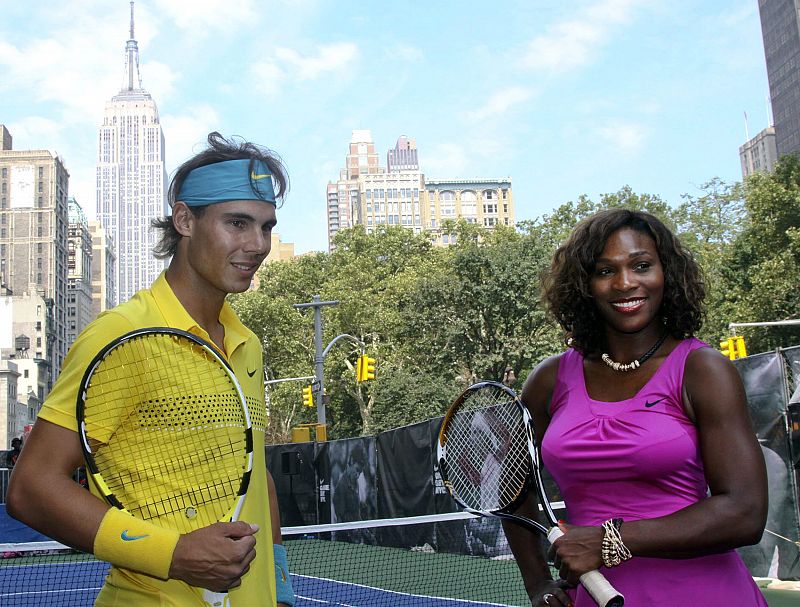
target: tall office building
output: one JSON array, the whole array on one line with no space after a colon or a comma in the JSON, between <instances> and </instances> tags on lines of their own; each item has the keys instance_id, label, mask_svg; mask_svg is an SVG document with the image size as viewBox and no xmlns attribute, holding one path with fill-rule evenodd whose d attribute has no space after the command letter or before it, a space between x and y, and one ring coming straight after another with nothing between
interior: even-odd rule
<instances>
[{"instance_id":1,"label":"tall office building","mask_svg":"<svg viewBox=\"0 0 800 607\"><path fill-rule=\"evenodd\" d=\"M744 143L739 149L742 174L743 179L757 172L771 172L778 157L777 152L775 127L767 127L751 139Z\"/></svg>"},{"instance_id":2,"label":"tall office building","mask_svg":"<svg viewBox=\"0 0 800 607\"><path fill-rule=\"evenodd\" d=\"M67 349L66 328L67 296L68 172L62 160L46 150L24 150L2 149L0 153L0 281L11 312L4 321L17 323L24 313L37 317L29 332L15 334L11 328L3 332L3 341L0 345L4 357L18 349L17 338L26 343L24 350L35 358L47 361L54 377L58 374Z\"/></svg>"},{"instance_id":3,"label":"tall office building","mask_svg":"<svg viewBox=\"0 0 800 607\"><path fill-rule=\"evenodd\" d=\"M359 180L360 176L377 173L385 170L380 168L378 157L370 130L353 130L348 152L345 161L345 168L340 171L339 179L335 182L328 182L327 190L328 247L330 251L334 249L333 239L338 231L353 226L353 214L358 207L359 201Z\"/></svg>"},{"instance_id":4,"label":"tall office building","mask_svg":"<svg viewBox=\"0 0 800 607\"><path fill-rule=\"evenodd\" d=\"M69 346L73 343L78 335L94 317L92 310L92 239L87 219L81 207L73 197L68 200L69 208L68 269L67 341Z\"/></svg>"},{"instance_id":5,"label":"tall office building","mask_svg":"<svg viewBox=\"0 0 800 607\"><path fill-rule=\"evenodd\" d=\"M102 312L113 307L116 300L116 249L113 240L103 226L98 221L89 221L89 229L92 239L92 257L91 274L92 296L92 317L96 316Z\"/></svg>"},{"instance_id":6,"label":"tall office building","mask_svg":"<svg viewBox=\"0 0 800 607\"><path fill-rule=\"evenodd\" d=\"M419 169L416 141L403 135L397 141L395 148L388 150L387 155L387 168L390 173L405 171L418 171Z\"/></svg>"},{"instance_id":7,"label":"tall office building","mask_svg":"<svg viewBox=\"0 0 800 607\"><path fill-rule=\"evenodd\" d=\"M792 153L800 153L800 0L759 0L759 7L776 140L777 153L780 156Z\"/></svg>"},{"instance_id":8,"label":"tall office building","mask_svg":"<svg viewBox=\"0 0 800 607\"><path fill-rule=\"evenodd\" d=\"M97 175L97 217L116 244L117 303L127 300L138 290L148 287L165 266L165 262L154 257L152 252L159 235L150 227L151 220L168 214L166 199L165 143L156 103L142 85L139 70L139 50L134 35L133 1L131 2L130 37L126 44L125 82L121 91L106 103L103 122L99 129Z\"/></svg>"}]
</instances>

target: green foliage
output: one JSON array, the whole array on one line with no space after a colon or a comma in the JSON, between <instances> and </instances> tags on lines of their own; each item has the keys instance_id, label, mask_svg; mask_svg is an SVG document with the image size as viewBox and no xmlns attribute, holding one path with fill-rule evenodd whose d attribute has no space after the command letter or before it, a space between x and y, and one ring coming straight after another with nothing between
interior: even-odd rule
<instances>
[{"instance_id":1,"label":"green foliage","mask_svg":"<svg viewBox=\"0 0 800 607\"><path fill-rule=\"evenodd\" d=\"M428 237L395 225L367 232L362 225L338 232L334 251L268 264L260 271L258 290L230 298L245 323L262 339L268 380L314 375L314 341L313 312L293 308L293 304L311 301L313 294L340 304L323 309L323 347L344 333L363 343L369 356L377 359L376 381L356 383L354 366L361 349L348 338L336 341L325 360L326 411L331 439L373 433L439 416L462 388L478 379L501 380L507 367L514 369L517 389L540 359L564 349L562 333L549 317L540 299L540 275L549 265L553 252L580 220L606 207L624 207L652 212L673 228L703 266L708 294L707 319L699 337L713 344L729 334L728 323L800 318L800 162L784 158L772 175L754 175L744 184L727 184L714 178L673 207L657 196L635 193L627 186L594 202L586 195L515 227L497 226L491 230L461 220L443 225L454 244L446 248L434 247ZM270 412L268 440L286 442L294 425L316 420L316 410L302 407L301 389L308 381L271 384L268 392ZM800 329L745 331L750 353L800 342Z\"/></svg>"}]
</instances>

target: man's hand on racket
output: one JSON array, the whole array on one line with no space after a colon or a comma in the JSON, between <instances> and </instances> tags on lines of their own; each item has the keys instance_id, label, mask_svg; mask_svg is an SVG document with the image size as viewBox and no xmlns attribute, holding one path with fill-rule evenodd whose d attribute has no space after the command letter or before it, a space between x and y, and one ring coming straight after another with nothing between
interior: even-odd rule
<instances>
[{"instance_id":1,"label":"man's hand on racket","mask_svg":"<svg viewBox=\"0 0 800 607\"><path fill-rule=\"evenodd\" d=\"M193 586L204 588L217 592L225 592L240 585L241 578L247 571L256 554L255 546L256 542L255 534L258 530L258 526L241 521L236 522L218 523L181 535L174 552L169 574L171 578L181 579Z\"/></svg>"},{"instance_id":2,"label":"man's hand on racket","mask_svg":"<svg viewBox=\"0 0 800 607\"><path fill-rule=\"evenodd\" d=\"M549 550L548 557L559 571L560 577L573 586L578 585L580 575L598 569L603 565L602 556L602 542L604 534L602 527L590 526L577 526L560 522L559 527L564 534L553 543Z\"/></svg>"}]
</instances>

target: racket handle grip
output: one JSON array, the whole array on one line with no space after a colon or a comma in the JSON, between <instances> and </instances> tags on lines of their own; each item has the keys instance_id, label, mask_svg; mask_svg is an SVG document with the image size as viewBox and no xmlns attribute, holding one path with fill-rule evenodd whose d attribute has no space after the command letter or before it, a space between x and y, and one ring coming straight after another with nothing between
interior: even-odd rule
<instances>
[{"instance_id":1,"label":"racket handle grip","mask_svg":"<svg viewBox=\"0 0 800 607\"><path fill-rule=\"evenodd\" d=\"M580 582L600 607L622 607L624 604L624 596L617 592L608 581L603 574L596 570L587 572L580 576ZM551 528L546 537L551 544L564 534L557 526Z\"/></svg>"},{"instance_id":2,"label":"racket handle grip","mask_svg":"<svg viewBox=\"0 0 800 607\"><path fill-rule=\"evenodd\" d=\"M219 593L208 590L203 590L203 601L204 607L230 607L230 601L228 593Z\"/></svg>"}]
</instances>

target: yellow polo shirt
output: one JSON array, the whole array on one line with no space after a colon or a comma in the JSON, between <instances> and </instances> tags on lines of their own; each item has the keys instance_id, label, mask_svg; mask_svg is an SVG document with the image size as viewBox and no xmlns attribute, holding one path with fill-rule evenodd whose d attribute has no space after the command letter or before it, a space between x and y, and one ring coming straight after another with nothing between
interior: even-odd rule
<instances>
[{"instance_id":1,"label":"yellow polo shirt","mask_svg":"<svg viewBox=\"0 0 800 607\"><path fill-rule=\"evenodd\" d=\"M253 471L240 520L258 524L256 556L241 584L230 592L230 607L272 607L276 605L274 568L264 446L264 431L266 422L261 345L257 337L243 325L226 301L218 318L225 329L224 347L227 357L242 387L250 412L253 429L254 447ZM141 290L128 301L98 316L78 337L67 355L61 372L39 415L42 419L75 431L78 441L75 409L80 382L88 365L100 349L115 338L135 329L159 326L166 326L188 331L210 342L210 337L187 312L175 295L162 272L149 289ZM126 569L112 567L96 603L100 607L134 606L139 607L203 607L202 591L178 580L164 581ZM89 486L95 495L100 495L93 486Z\"/></svg>"}]
</instances>

